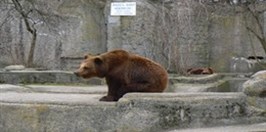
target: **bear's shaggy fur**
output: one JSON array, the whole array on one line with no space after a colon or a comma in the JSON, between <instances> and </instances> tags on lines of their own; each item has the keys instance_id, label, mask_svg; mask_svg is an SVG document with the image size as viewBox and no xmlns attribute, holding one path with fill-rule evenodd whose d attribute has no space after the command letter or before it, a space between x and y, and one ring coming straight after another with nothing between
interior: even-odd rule
<instances>
[{"instance_id":1,"label":"bear's shaggy fur","mask_svg":"<svg viewBox=\"0 0 266 132\"><path fill-rule=\"evenodd\" d=\"M214 72L212 68L208 67L206 68L191 68L187 70L187 73L190 74L213 74Z\"/></svg>"},{"instance_id":2,"label":"bear's shaggy fur","mask_svg":"<svg viewBox=\"0 0 266 132\"><path fill-rule=\"evenodd\" d=\"M168 75L165 69L157 63L151 60L132 53L130 53L124 50L114 50L98 55L86 55L84 60L81 64L79 69L74 73L78 76L85 78L96 77L105 78L108 86L108 94L100 99L100 101L117 101L125 94L129 92L163 92L167 86L168 80Z\"/></svg>"}]
</instances>

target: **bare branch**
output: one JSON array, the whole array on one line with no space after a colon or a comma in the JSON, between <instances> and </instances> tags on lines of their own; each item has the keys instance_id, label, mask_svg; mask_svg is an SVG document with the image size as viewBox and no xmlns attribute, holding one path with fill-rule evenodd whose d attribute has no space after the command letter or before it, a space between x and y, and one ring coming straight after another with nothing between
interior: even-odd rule
<instances>
[{"instance_id":1,"label":"bare branch","mask_svg":"<svg viewBox=\"0 0 266 132\"><path fill-rule=\"evenodd\" d=\"M259 14L255 9L252 11L250 6L247 6L247 9L251 14L256 21L256 24L259 26L260 34L263 35L263 26L260 20L259 19Z\"/></svg>"},{"instance_id":2,"label":"bare branch","mask_svg":"<svg viewBox=\"0 0 266 132\"><path fill-rule=\"evenodd\" d=\"M247 26L246 29L252 33L254 35L255 35L257 39L262 40L263 38L257 34L254 30Z\"/></svg>"},{"instance_id":3,"label":"bare branch","mask_svg":"<svg viewBox=\"0 0 266 132\"><path fill-rule=\"evenodd\" d=\"M20 3L19 4L18 0L12 0L12 1L14 4L15 5L15 9L19 12L23 19L25 23L27 31L28 31L32 34L34 34L35 31L36 33L36 29L32 26L30 26L30 23L28 19L27 20L28 17L27 12L26 14L22 7Z\"/></svg>"},{"instance_id":4,"label":"bare branch","mask_svg":"<svg viewBox=\"0 0 266 132\"><path fill-rule=\"evenodd\" d=\"M37 36L37 31L35 27L33 26L36 24L33 19L32 22L31 26L30 23L31 18L27 16L29 16L29 14L33 11L31 10L30 10L27 12L24 11L22 6L21 5L18 0L12 0L13 4L14 4L15 8L17 11L22 17L22 19L23 19L26 26L27 31L31 33L32 35L31 43L30 45L30 49L28 57L27 65L30 66L34 65L33 64L34 53L36 44Z\"/></svg>"}]
</instances>

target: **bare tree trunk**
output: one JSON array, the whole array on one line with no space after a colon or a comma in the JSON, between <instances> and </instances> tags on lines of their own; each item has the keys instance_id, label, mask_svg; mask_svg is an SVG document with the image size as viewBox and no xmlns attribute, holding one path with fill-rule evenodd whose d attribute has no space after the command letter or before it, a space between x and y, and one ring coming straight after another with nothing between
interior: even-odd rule
<instances>
[{"instance_id":1,"label":"bare tree trunk","mask_svg":"<svg viewBox=\"0 0 266 132\"><path fill-rule=\"evenodd\" d=\"M33 66L33 61L35 49L37 37L37 31L35 27L34 26L34 22L31 26L30 24L30 20L29 22L28 14L31 12L26 13L23 9L21 5L18 1L19 0L12 0L13 4L15 5L15 9L19 12L22 17L22 19L23 19L26 26L27 31L31 33L32 37L31 41L30 50L28 57L27 66L29 67Z\"/></svg>"},{"instance_id":2,"label":"bare tree trunk","mask_svg":"<svg viewBox=\"0 0 266 132\"><path fill-rule=\"evenodd\" d=\"M23 44L23 36L24 38L23 34L24 36L23 27L23 22L21 18L19 21L19 34L20 36L18 44L18 49L17 56L18 62L19 62L24 65L26 64L25 57L25 48Z\"/></svg>"},{"instance_id":3,"label":"bare tree trunk","mask_svg":"<svg viewBox=\"0 0 266 132\"><path fill-rule=\"evenodd\" d=\"M33 31L32 38L31 42L30 49L28 57L28 61L27 62L28 66L33 66L34 53L35 51L37 37L37 33L35 29Z\"/></svg>"},{"instance_id":4,"label":"bare tree trunk","mask_svg":"<svg viewBox=\"0 0 266 132\"><path fill-rule=\"evenodd\" d=\"M246 29L252 33L252 34L256 36L256 37L259 41L261 45L262 46L265 53L266 53L266 37L264 35L263 26L263 22L260 21L259 14L260 16L259 12L254 9L252 11L251 6L250 8L247 4L246 8L249 13L251 13L252 17L254 18L256 23L258 27L259 33L258 33L253 29L249 28L251 27L246 26Z\"/></svg>"},{"instance_id":5,"label":"bare tree trunk","mask_svg":"<svg viewBox=\"0 0 266 132\"><path fill-rule=\"evenodd\" d=\"M258 26L258 31L253 28L252 28L246 24L246 29L256 37L259 41L259 42L261 45L264 51L265 54L266 52L266 38L264 34L264 30L263 25L265 23L260 20L260 14L265 11L257 11L255 5L255 2L253 1L254 3L253 3L249 5L245 5L244 7L251 15L253 19L254 17L255 22L255 25ZM266 67L265 63L261 63L256 57L256 59L258 63L262 68L266 68ZM255 56L256 56L255 49L253 45L254 44L250 44L252 45L252 49ZM253 7L253 8L251 7L252 5Z\"/></svg>"}]
</instances>

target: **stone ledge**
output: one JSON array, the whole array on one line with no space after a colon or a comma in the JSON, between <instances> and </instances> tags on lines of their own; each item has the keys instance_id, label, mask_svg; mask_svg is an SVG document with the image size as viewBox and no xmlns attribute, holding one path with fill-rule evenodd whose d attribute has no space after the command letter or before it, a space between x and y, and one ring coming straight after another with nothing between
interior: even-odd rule
<instances>
[{"instance_id":1,"label":"stone ledge","mask_svg":"<svg viewBox=\"0 0 266 132\"><path fill-rule=\"evenodd\" d=\"M24 87L28 88L29 89L33 92L46 93L53 93L76 94L106 94L108 89L106 85L101 85L83 86L70 86L56 85L58 86L50 85L25 85Z\"/></svg>"},{"instance_id":2,"label":"stone ledge","mask_svg":"<svg viewBox=\"0 0 266 132\"><path fill-rule=\"evenodd\" d=\"M73 83L80 84L91 84L98 85L103 84L103 81L101 79L95 78L94 78L87 80L80 78L76 77L71 71L35 71L29 70L31 71L25 70L21 70L23 71L0 71L0 83L17 84L43 84L47 83L58 84L75 84Z\"/></svg>"},{"instance_id":3,"label":"stone ledge","mask_svg":"<svg viewBox=\"0 0 266 132\"><path fill-rule=\"evenodd\" d=\"M253 115L249 113L248 106L246 102L246 96L242 93L131 93L127 94L117 102L101 102L97 100L104 94L92 94L62 93L42 93L38 92L34 93L26 92L19 93L12 91L0 93L0 113L6 113L0 115L0 129L5 131L18 131L22 130L29 131L45 131L49 132L56 131L68 131L72 132L81 131L151 131L166 130L184 128L206 127L210 126L229 125L244 123L254 123L266 121L266 117ZM31 87L35 87L35 85L31 85Z\"/></svg>"},{"instance_id":4,"label":"stone ledge","mask_svg":"<svg viewBox=\"0 0 266 132\"><path fill-rule=\"evenodd\" d=\"M106 94L107 88L105 85L99 86L71 86L49 85L18 85L2 84L0 87L0 113L5 113L0 115L0 130L7 131L45 131L49 132L58 131L69 131L69 132L84 131L143 131L147 132L152 131L163 131L184 128L211 127L215 126L241 124L250 123L256 123L266 121L265 111L256 111L250 107L246 100L247 96L243 93L215 93L211 92L191 93L128 93L117 102L100 102L99 99Z\"/></svg>"},{"instance_id":5,"label":"stone ledge","mask_svg":"<svg viewBox=\"0 0 266 132\"><path fill-rule=\"evenodd\" d=\"M256 132L254 131L258 132L262 132L266 131L266 123L259 123L255 124L247 124L243 125L227 126L219 127L203 128L186 129L182 129L170 131L168 132Z\"/></svg>"},{"instance_id":6,"label":"stone ledge","mask_svg":"<svg viewBox=\"0 0 266 132\"><path fill-rule=\"evenodd\" d=\"M87 95L85 94L64 94L44 93L17 93L9 92L7 93L0 93L0 102L3 103L7 103L26 104L39 104L58 105L92 105L111 104L107 102L100 102L98 101L102 95L92 94Z\"/></svg>"},{"instance_id":7,"label":"stone ledge","mask_svg":"<svg viewBox=\"0 0 266 132\"><path fill-rule=\"evenodd\" d=\"M188 93L129 93L124 96L123 99L135 99L133 100L141 99L139 100L148 99L156 100L165 99L178 99L183 98L181 99L186 99L188 98L193 100L202 99L210 99L214 98L218 99L225 98L235 98L240 99L238 98L243 98L247 97L241 92L235 93L230 92L226 93L208 92L196 93L198 92L192 92Z\"/></svg>"},{"instance_id":8,"label":"stone ledge","mask_svg":"<svg viewBox=\"0 0 266 132\"><path fill-rule=\"evenodd\" d=\"M26 88L21 86L8 84L0 84L0 93L5 92L26 92L29 90Z\"/></svg>"},{"instance_id":9,"label":"stone ledge","mask_svg":"<svg viewBox=\"0 0 266 132\"><path fill-rule=\"evenodd\" d=\"M182 93L183 92L226 92L231 90L226 89L223 87L222 86L228 82L224 80L219 80L219 81L211 83L199 84L192 83L194 84L186 83L177 83L173 84L170 86L169 87L169 91L174 92Z\"/></svg>"},{"instance_id":10,"label":"stone ledge","mask_svg":"<svg viewBox=\"0 0 266 132\"><path fill-rule=\"evenodd\" d=\"M169 77L170 83L201 83L199 84L211 83L215 82L223 78L225 76L218 74L202 75L198 75L182 76L177 76L173 74L170 74Z\"/></svg>"}]
</instances>

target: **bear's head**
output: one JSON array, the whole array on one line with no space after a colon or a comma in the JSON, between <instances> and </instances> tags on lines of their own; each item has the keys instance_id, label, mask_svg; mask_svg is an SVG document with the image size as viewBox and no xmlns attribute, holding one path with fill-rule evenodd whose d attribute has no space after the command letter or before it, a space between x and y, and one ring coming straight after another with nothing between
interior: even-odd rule
<instances>
[{"instance_id":1,"label":"bear's head","mask_svg":"<svg viewBox=\"0 0 266 132\"><path fill-rule=\"evenodd\" d=\"M83 78L100 77L105 77L105 75L107 71L107 65L104 64L104 59L99 55L93 56L95 55L85 55L84 60L80 65L79 69L73 73L76 75Z\"/></svg>"}]
</instances>

